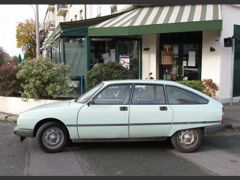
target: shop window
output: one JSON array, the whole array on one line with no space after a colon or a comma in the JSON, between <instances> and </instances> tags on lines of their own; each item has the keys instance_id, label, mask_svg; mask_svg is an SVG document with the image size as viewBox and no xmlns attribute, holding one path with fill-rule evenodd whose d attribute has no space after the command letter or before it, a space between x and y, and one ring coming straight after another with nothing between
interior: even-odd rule
<instances>
[{"instance_id":1,"label":"shop window","mask_svg":"<svg viewBox=\"0 0 240 180\"><path fill-rule=\"evenodd\" d=\"M86 71L84 57L84 48L85 38L64 38L65 56L65 61L70 67L70 73L71 77L76 78L82 76L84 76Z\"/></svg>"},{"instance_id":2,"label":"shop window","mask_svg":"<svg viewBox=\"0 0 240 180\"><path fill-rule=\"evenodd\" d=\"M139 79L140 77L140 41L138 40L119 40L112 38L93 38L91 39L90 58L90 68L91 68L98 64L102 63L106 63L110 61L119 61L122 65L124 67L130 71L130 78L133 79Z\"/></svg>"},{"instance_id":3,"label":"shop window","mask_svg":"<svg viewBox=\"0 0 240 180\"><path fill-rule=\"evenodd\" d=\"M60 43L61 42L57 41L53 44L52 49L52 60L56 63L60 63Z\"/></svg>"},{"instance_id":4,"label":"shop window","mask_svg":"<svg viewBox=\"0 0 240 180\"><path fill-rule=\"evenodd\" d=\"M90 63L90 68L98 64L110 62L108 61L116 61L115 56L116 46L116 42L114 41L110 38L92 38L91 41L91 46Z\"/></svg>"},{"instance_id":5,"label":"shop window","mask_svg":"<svg viewBox=\"0 0 240 180\"><path fill-rule=\"evenodd\" d=\"M137 40L124 40L118 42L118 46L119 62L126 68L130 71L130 78L133 79L139 79L140 77L140 42Z\"/></svg>"}]
</instances>

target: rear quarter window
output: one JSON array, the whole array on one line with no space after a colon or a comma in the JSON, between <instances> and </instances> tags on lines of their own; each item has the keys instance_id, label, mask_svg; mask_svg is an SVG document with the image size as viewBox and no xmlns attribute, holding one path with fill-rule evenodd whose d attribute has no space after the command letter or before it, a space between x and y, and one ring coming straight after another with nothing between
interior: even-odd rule
<instances>
[{"instance_id":1,"label":"rear quarter window","mask_svg":"<svg viewBox=\"0 0 240 180\"><path fill-rule=\"evenodd\" d=\"M201 96L189 91L182 88L181 88L174 86L166 86L166 90L168 101L169 104L176 105L196 104L207 104L209 101Z\"/></svg>"}]
</instances>

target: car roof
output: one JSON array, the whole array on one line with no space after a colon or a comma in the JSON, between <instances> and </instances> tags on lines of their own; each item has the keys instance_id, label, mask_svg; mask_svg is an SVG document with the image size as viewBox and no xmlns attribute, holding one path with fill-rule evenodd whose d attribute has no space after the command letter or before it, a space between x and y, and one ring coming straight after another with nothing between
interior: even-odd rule
<instances>
[{"instance_id":1,"label":"car roof","mask_svg":"<svg viewBox=\"0 0 240 180\"><path fill-rule=\"evenodd\" d=\"M163 80L144 80L132 79L130 80L114 80L104 81L104 84L118 84L137 83L152 84L161 84L174 85L178 85L180 84L173 81Z\"/></svg>"}]
</instances>

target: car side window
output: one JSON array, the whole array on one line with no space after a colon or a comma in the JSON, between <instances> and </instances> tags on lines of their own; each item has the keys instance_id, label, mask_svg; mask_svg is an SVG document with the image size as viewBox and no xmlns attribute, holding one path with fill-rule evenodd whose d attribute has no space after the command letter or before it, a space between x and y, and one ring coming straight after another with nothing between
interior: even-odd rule
<instances>
[{"instance_id":1,"label":"car side window","mask_svg":"<svg viewBox=\"0 0 240 180\"><path fill-rule=\"evenodd\" d=\"M208 102L209 101L202 97L189 91L185 90L184 89L173 86L166 86L166 90L169 104L175 105L188 104L207 104Z\"/></svg>"},{"instance_id":2,"label":"car side window","mask_svg":"<svg viewBox=\"0 0 240 180\"><path fill-rule=\"evenodd\" d=\"M109 105L107 104L117 105L128 104L129 102L130 95L131 91L132 85L111 85L106 88L101 92L94 98L94 103L96 104Z\"/></svg>"},{"instance_id":3,"label":"car side window","mask_svg":"<svg viewBox=\"0 0 240 180\"><path fill-rule=\"evenodd\" d=\"M148 105L155 104L165 104L165 99L163 86L161 85L135 85L135 86L132 99L132 104L150 104Z\"/></svg>"}]
</instances>

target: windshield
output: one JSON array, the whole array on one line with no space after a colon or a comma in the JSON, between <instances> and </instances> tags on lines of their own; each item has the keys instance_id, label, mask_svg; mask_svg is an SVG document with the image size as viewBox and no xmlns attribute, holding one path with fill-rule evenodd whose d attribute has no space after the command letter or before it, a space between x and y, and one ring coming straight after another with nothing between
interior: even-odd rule
<instances>
[{"instance_id":1,"label":"windshield","mask_svg":"<svg viewBox=\"0 0 240 180\"><path fill-rule=\"evenodd\" d=\"M103 83L101 83L99 84L93 88L82 95L78 98L77 102L82 103L86 103L89 99L89 98L95 94L95 92L97 92L100 88L101 87L103 86Z\"/></svg>"}]
</instances>

